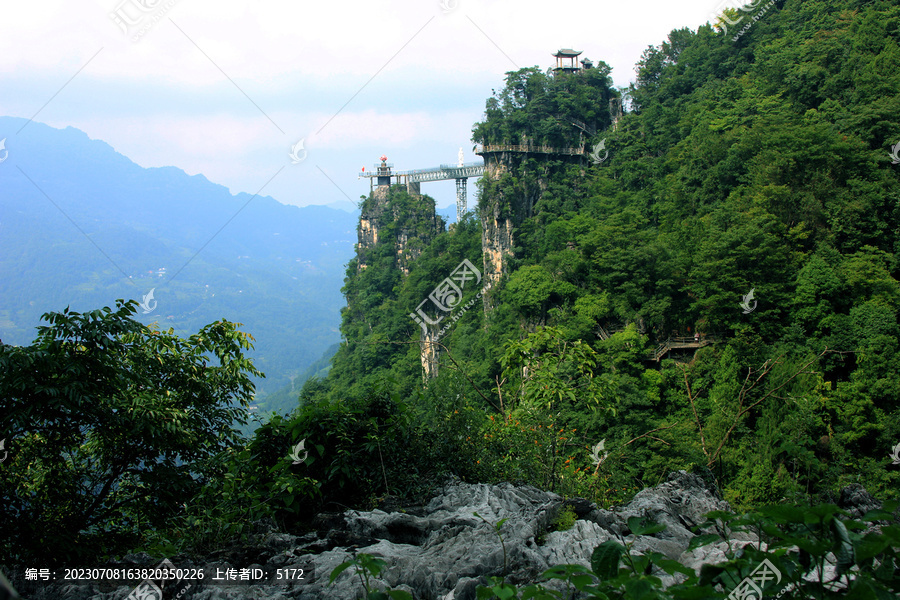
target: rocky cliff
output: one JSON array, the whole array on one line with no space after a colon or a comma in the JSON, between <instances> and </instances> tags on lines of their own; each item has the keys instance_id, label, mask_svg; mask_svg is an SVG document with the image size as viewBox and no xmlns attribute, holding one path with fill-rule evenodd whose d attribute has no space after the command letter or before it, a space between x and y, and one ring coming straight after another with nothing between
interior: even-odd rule
<instances>
[{"instance_id":1,"label":"rocky cliff","mask_svg":"<svg viewBox=\"0 0 900 600\"><path fill-rule=\"evenodd\" d=\"M363 202L358 229L358 243L357 247L358 269L362 270L368 267L370 254L380 242L392 244L397 265L405 275L409 273L409 265L431 241L434 237L446 228L442 217L436 214L434 200L430 197L407 193L403 186L380 186Z\"/></svg>"},{"instance_id":2,"label":"rocky cliff","mask_svg":"<svg viewBox=\"0 0 900 600\"><path fill-rule=\"evenodd\" d=\"M535 207L548 188L550 176L568 164L582 164L585 158L580 155L532 154L519 151L501 151L481 152L485 162L485 174L480 184L480 196L478 212L482 228L483 274L492 287L508 274L510 259L514 257L514 237L516 229L527 219L534 215ZM492 308L491 294L485 294L484 307L486 312Z\"/></svg>"}]
</instances>

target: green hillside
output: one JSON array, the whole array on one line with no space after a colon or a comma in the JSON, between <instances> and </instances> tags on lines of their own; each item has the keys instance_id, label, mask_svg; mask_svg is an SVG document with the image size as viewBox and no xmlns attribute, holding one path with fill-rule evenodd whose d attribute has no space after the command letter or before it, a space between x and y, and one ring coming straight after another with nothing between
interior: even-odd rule
<instances>
[{"instance_id":1,"label":"green hillside","mask_svg":"<svg viewBox=\"0 0 900 600\"><path fill-rule=\"evenodd\" d=\"M900 79L898 45L900 9L891 2L816 2L792 3L768 12L738 38L709 26L673 31L662 45L647 49L637 67L638 81L624 93L625 113L613 128L615 97L605 64L576 73L546 73L536 67L507 73L506 86L487 101L484 120L473 127L473 142L486 145L603 146L595 160L543 154L508 153L498 159L503 173L482 179L477 217L434 239L403 277L390 239L375 249L381 260L360 273L352 263L348 270L342 344L327 378L307 384L294 428L315 439L312 425L320 411L336 411L373 394L442 441L440 466L476 480L520 479L609 502L656 482L670 470L689 467L710 472L737 507L790 500L826 500L848 482L859 482L875 493L896 494L897 473L888 468L890 450L900 439L900 355L898 349L900 182L889 148L900 139ZM409 315L464 258L490 271L483 249L508 222L512 241L497 284L441 338L439 375L422 386L421 329ZM587 449L603 439L610 455L597 471ZM666 340L697 336L700 348L672 349ZM369 492L386 492L373 473ZM414 466L396 463L397 473Z\"/></svg>"}]
</instances>

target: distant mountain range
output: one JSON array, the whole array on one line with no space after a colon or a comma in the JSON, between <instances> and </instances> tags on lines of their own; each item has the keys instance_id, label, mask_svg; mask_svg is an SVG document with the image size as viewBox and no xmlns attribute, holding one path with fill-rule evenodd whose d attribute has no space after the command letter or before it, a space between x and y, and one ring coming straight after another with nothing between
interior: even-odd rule
<instances>
[{"instance_id":1,"label":"distant mountain range","mask_svg":"<svg viewBox=\"0 0 900 600\"><path fill-rule=\"evenodd\" d=\"M225 187L173 167L142 168L107 145L72 127L61 130L39 123L18 118L0 117L0 204L0 340L21 345L33 342L41 313L71 308L80 311L113 305L117 298L148 299L139 319L187 335L220 318L239 322L256 340L255 363L268 377L257 384L261 399L308 369L328 348L338 342L344 268L356 242L356 215L345 210L322 206L297 207L281 204L269 196L233 195Z\"/></svg>"}]
</instances>

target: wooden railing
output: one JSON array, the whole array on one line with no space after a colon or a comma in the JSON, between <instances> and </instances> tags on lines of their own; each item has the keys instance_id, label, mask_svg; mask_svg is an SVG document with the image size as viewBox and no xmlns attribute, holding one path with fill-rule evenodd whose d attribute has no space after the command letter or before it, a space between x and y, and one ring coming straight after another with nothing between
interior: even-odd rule
<instances>
[{"instance_id":1,"label":"wooden railing","mask_svg":"<svg viewBox=\"0 0 900 600\"><path fill-rule=\"evenodd\" d=\"M705 336L700 338L692 337L671 337L661 344L647 357L658 362L662 357L673 349L690 348L697 349L716 342L717 338L713 336Z\"/></svg>"}]
</instances>

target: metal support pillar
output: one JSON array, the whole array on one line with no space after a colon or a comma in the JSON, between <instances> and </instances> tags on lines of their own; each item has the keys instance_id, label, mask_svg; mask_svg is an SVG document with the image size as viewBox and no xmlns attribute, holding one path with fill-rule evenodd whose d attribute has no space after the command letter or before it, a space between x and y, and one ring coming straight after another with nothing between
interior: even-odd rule
<instances>
[{"instance_id":1,"label":"metal support pillar","mask_svg":"<svg viewBox=\"0 0 900 600\"><path fill-rule=\"evenodd\" d=\"M467 211L466 184L468 178L458 178L456 181L456 193L457 215L457 222L461 222Z\"/></svg>"}]
</instances>

